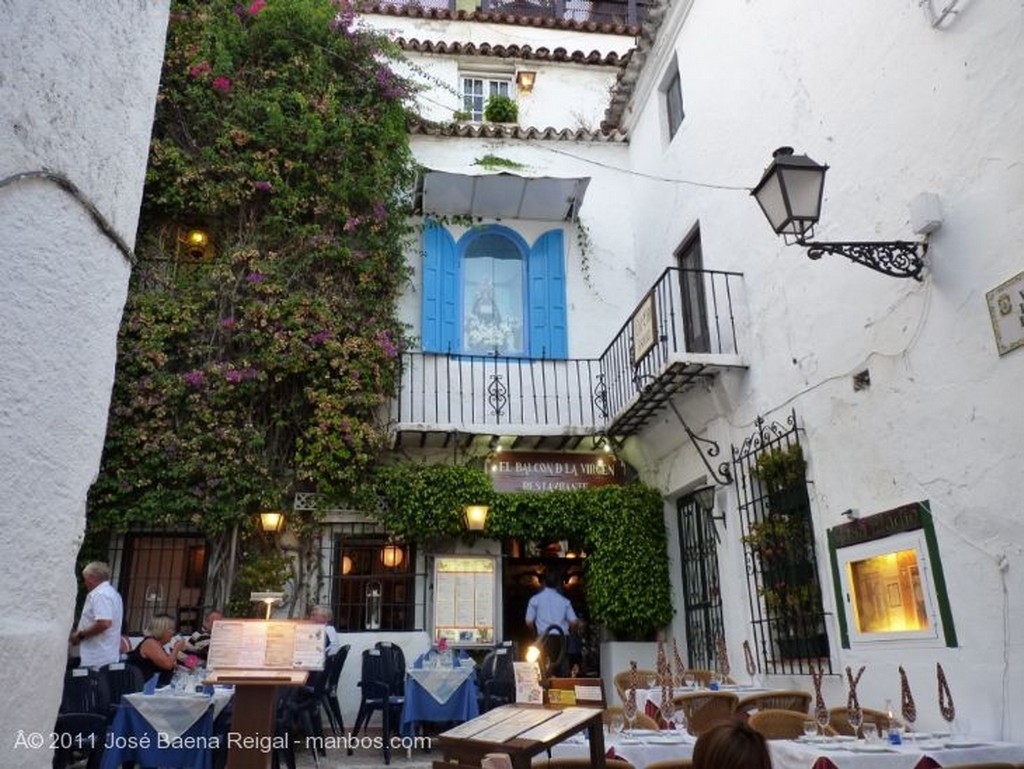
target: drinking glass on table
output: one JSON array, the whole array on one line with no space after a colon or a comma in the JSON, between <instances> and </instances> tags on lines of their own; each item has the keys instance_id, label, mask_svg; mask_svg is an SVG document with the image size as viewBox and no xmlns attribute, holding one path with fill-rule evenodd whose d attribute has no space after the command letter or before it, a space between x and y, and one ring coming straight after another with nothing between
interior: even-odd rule
<instances>
[{"instance_id":1,"label":"drinking glass on table","mask_svg":"<svg viewBox=\"0 0 1024 769\"><path fill-rule=\"evenodd\" d=\"M816 735L818 731L818 727L817 722L813 719L806 719L802 725L803 733L805 737L812 737Z\"/></svg>"},{"instance_id":2,"label":"drinking glass on table","mask_svg":"<svg viewBox=\"0 0 1024 769\"><path fill-rule=\"evenodd\" d=\"M613 713L609 719L610 725L610 730L613 735L622 733L624 724L624 720L622 715L618 713Z\"/></svg>"},{"instance_id":3,"label":"drinking glass on table","mask_svg":"<svg viewBox=\"0 0 1024 769\"><path fill-rule=\"evenodd\" d=\"M854 736L860 738L860 729L863 723L863 711L858 707L848 709L847 715L848 723L854 731Z\"/></svg>"},{"instance_id":4,"label":"drinking glass on table","mask_svg":"<svg viewBox=\"0 0 1024 769\"><path fill-rule=\"evenodd\" d=\"M635 701L627 701L624 705L623 710L623 714L626 724L626 730L627 734L632 735L633 725L636 719L638 710Z\"/></svg>"}]
</instances>

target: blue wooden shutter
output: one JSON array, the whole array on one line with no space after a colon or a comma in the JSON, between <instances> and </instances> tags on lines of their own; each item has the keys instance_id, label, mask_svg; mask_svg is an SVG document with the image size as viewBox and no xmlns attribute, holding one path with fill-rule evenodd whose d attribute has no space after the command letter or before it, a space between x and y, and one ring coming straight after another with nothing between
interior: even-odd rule
<instances>
[{"instance_id":1,"label":"blue wooden shutter","mask_svg":"<svg viewBox=\"0 0 1024 769\"><path fill-rule=\"evenodd\" d=\"M534 244L530 251L527 272L529 281L528 294L529 318L529 346L530 356L536 358L544 356L549 358L564 359L568 357L567 340L567 324L563 234L561 228L545 232Z\"/></svg>"},{"instance_id":2,"label":"blue wooden shutter","mask_svg":"<svg viewBox=\"0 0 1024 769\"><path fill-rule=\"evenodd\" d=\"M422 347L424 351L444 353L458 350L458 262L454 240L442 225L432 221L426 223L424 230L423 291L422 300Z\"/></svg>"}]
</instances>

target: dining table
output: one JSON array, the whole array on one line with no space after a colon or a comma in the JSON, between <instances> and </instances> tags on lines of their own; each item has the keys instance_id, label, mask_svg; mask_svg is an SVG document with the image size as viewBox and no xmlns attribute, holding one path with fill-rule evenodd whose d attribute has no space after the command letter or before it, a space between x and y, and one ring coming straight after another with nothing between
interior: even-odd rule
<instances>
[{"instance_id":1,"label":"dining table","mask_svg":"<svg viewBox=\"0 0 1024 769\"><path fill-rule=\"evenodd\" d=\"M660 761L691 759L696 738L682 730L656 730L634 729L629 732L605 732L604 739L606 757L626 760L637 769L642 769L648 764ZM550 748L550 759L580 759L589 757L589 738L584 732ZM544 765L548 758L545 754L534 758L533 763L535 767Z\"/></svg>"},{"instance_id":2,"label":"dining table","mask_svg":"<svg viewBox=\"0 0 1024 769\"><path fill-rule=\"evenodd\" d=\"M180 691L170 687L150 693L136 693L124 695L107 732L100 769L116 769L128 761L144 767L168 767L182 769L212 769L215 750L225 747L226 736L214 733L214 722L233 697L233 690L226 687L215 688L211 693Z\"/></svg>"},{"instance_id":3,"label":"dining table","mask_svg":"<svg viewBox=\"0 0 1024 769\"><path fill-rule=\"evenodd\" d=\"M804 737L794 740L773 740L769 741L773 769L934 769L938 767L985 763L999 763L1020 764L1024 761L1024 745L971 736L951 736L947 733L918 732L897 746L883 739L872 740L856 739L851 736L824 737Z\"/></svg>"},{"instance_id":4,"label":"dining table","mask_svg":"<svg viewBox=\"0 0 1024 769\"><path fill-rule=\"evenodd\" d=\"M404 701L400 729L401 735L408 736L414 734L417 722L462 722L474 719L479 715L478 692L475 663L469 658L454 658L450 667L413 667L407 670L404 693Z\"/></svg>"}]
</instances>

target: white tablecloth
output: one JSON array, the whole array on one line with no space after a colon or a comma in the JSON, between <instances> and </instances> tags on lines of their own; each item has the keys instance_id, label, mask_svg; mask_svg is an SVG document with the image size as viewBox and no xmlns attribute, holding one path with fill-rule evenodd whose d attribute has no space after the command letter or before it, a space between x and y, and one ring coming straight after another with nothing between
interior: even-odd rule
<instances>
[{"instance_id":1,"label":"white tablecloth","mask_svg":"<svg viewBox=\"0 0 1024 769\"><path fill-rule=\"evenodd\" d=\"M636 738L631 740L618 734L609 739L607 731L605 735L605 750L613 749L615 757L626 760L638 769L643 769L647 764L657 761L687 759L691 759L695 738L681 731L653 733L636 729ZM551 752L552 758L589 758L589 743L582 734L552 747ZM542 767L547 760L547 755L543 754L533 759L536 766Z\"/></svg>"},{"instance_id":2,"label":"white tablecloth","mask_svg":"<svg viewBox=\"0 0 1024 769\"><path fill-rule=\"evenodd\" d=\"M159 692L150 695L139 693L127 694L122 698L130 703L153 727L156 732L166 735L171 740L178 738L200 719L212 703L214 710L214 719L233 697L233 690L215 689L213 696L197 693L173 692L169 691Z\"/></svg>"},{"instance_id":3,"label":"white tablecloth","mask_svg":"<svg viewBox=\"0 0 1024 769\"><path fill-rule=\"evenodd\" d=\"M823 758L839 769L913 769L924 759L931 759L940 766L995 762L1019 764L1024 761L1024 745L977 739L978 745L969 747L951 746L957 743L970 742L969 738L945 738L928 741L907 741L899 746L891 746L885 743L866 745L863 740L856 743L839 743L826 746L807 744L790 740L773 740L769 742L773 769L810 769Z\"/></svg>"},{"instance_id":4,"label":"white tablecloth","mask_svg":"<svg viewBox=\"0 0 1024 769\"><path fill-rule=\"evenodd\" d=\"M414 668L407 671L409 676L421 686L440 704L446 703L459 687L471 676L475 673L475 667L472 661L462 660L459 667L426 669L420 669Z\"/></svg>"}]
</instances>

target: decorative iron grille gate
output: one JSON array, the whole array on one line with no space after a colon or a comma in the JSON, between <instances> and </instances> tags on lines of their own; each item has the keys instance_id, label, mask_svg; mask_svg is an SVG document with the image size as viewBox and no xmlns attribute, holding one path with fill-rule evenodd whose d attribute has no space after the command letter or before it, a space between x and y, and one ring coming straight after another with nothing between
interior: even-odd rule
<instances>
[{"instance_id":1,"label":"decorative iron grille gate","mask_svg":"<svg viewBox=\"0 0 1024 769\"><path fill-rule=\"evenodd\" d=\"M815 551L815 542L809 502L804 458L794 410L783 425L757 417L755 431L739 448L732 446L733 475L736 481L748 579L748 594L756 653L760 670L770 674L809 674L812 663L832 671Z\"/></svg>"},{"instance_id":2,"label":"decorative iron grille gate","mask_svg":"<svg viewBox=\"0 0 1024 769\"><path fill-rule=\"evenodd\" d=\"M680 544L688 661L688 666L692 668L717 669L717 641L724 636L723 618L714 522L710 514L698 505L693 495L679 498L677 505L677 528L680 533Z\"/></svg>"}]
</instances>

